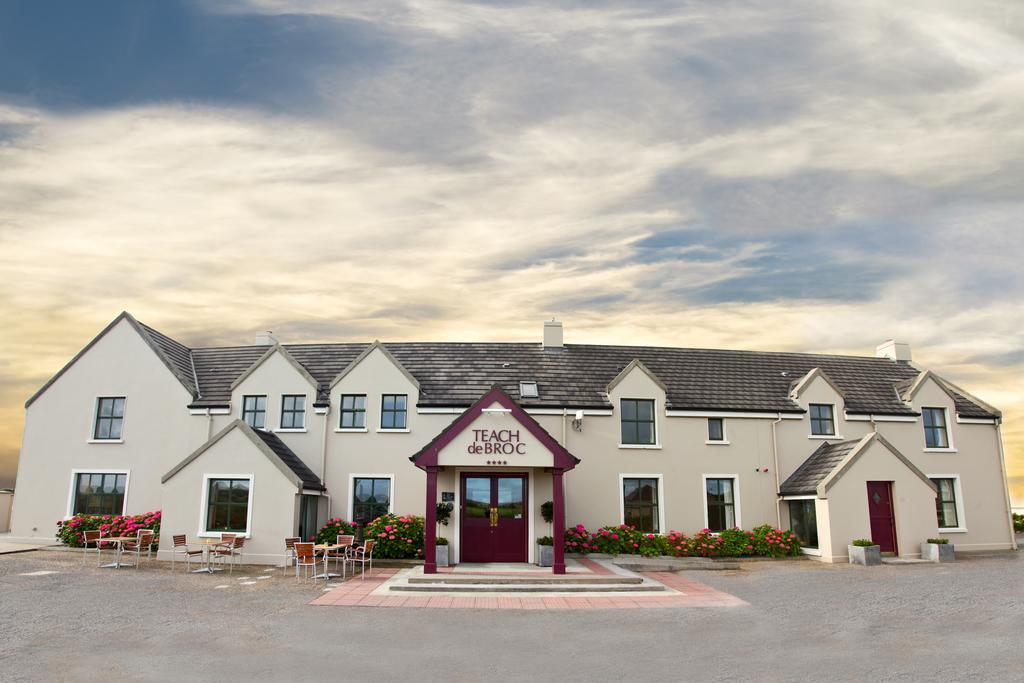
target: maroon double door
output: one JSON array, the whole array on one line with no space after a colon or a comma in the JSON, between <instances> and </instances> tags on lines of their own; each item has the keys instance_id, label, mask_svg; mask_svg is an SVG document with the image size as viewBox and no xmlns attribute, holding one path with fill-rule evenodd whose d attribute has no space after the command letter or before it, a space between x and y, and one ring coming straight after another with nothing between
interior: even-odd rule
<instances>
[{"instance_id":1,"label":"maroon double door","mask_svg":"<svg viewBox=\"0 0 1024 683\"><path fill-rule=\"evenodd\" d=\"M527 474L498 474L463 474L461 485L461 499L460 562L527 562Z\"/></svg>"},{"instance_id":2,"label":"maroon double door","mask_svg":"<svg viewBox=\"0 0 1024 683\"><path fill-rule=\"evenodd\" d=\"M896 534L891 482L885 481L867 481L867 489L871 535L871 540L880 547L880 552L893 553L898 553Z\"/></svg>"}]
</instances>

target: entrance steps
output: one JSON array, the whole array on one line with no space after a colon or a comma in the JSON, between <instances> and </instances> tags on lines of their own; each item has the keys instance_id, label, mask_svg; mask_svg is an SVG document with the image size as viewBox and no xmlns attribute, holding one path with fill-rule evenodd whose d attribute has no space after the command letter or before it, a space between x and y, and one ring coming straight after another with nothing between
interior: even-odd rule
<instances>
[{"instance_id":1,"label":"entrance steps","mask_svg":"<svg viewBox=\"0 0 1024 683\"><path fill-rule=\"evenodd\" d=\"M529 584L548 585L574 584L589 585L597 584L602 585L618 585L639 584L643 583L643 578L639 576L585 576L563 575L556 576L551 574L544 576L503 576L499 577L475 576L440 575L428 576L413 576L408 579L409 584L479 585L525 585Z\"/></svg>"},{"instance_id":2,"label":"entrance steps","mask_svg":"<svg viewBox=\"0 0 1024 683\"><path fill-rule=\"evenodd\" d=\"M666 591L665 585L632 573L601 575L579 572L573 572L563 575L533 572L519 576L511 575L463 574L453 573L430 575L415 572L388 583L387 588L388 592L418 593L487 594L581 594L659 593Z\"/></svg>"}]
</instances>

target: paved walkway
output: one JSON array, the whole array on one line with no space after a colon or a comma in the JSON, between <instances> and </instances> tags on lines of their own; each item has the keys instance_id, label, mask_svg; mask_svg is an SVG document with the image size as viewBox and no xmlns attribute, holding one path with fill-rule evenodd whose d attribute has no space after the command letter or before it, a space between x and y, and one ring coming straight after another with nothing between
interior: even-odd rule
<instances>
[{"instance_id":1,"label":"paved walkway","mask_svg":"<svg viewBox=\"0 0 1024 683\"><path fill-rule=\"evenodd\" d=\"M418 594L391 592L388 587L422 571L418 569L388 569L376 568L364 578L352 579L330 588L309 604L319 606L433 608L559 610L685 608L702 607L730 607L747 605L743 600L694 580L669 572L634 573L583 557L571 573L585 575L625 575L642 577L647 584L660 584L666 591L643 593L629 593L606 591L582 594L560 592L557 585L552 585L549 593L529 594L492 593L481 595L456 594L441 592ZM520 576L534 573L549 577L551 571L524 567L514 572L502 567L457 567L443 573L495 576Z\"/></svg>"}]
</instances>

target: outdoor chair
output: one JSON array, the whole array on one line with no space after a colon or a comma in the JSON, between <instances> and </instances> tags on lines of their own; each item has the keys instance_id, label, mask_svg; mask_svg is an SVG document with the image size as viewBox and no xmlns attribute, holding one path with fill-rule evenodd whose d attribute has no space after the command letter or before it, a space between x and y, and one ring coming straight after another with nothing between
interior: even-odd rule
<instances>
[{"instance_id":1,"label":"outdoor chair","mask_svg":"<svg viewBox=\"0 0 1024 683\"><path fill-rule=\"evenodd\" d=\"M172 536L173 543L172 562L172 572L174 567L175 558L180 555L184 557L188 571L190 568L190 562L193 557L202 557L204 551L201 549L190 549L186 539L186 535L182 534Z\"/></svg>"},{"instance_id":2,"label":"outdoor chair","mask_svg":"<svg viewBox=\"0 0 1024 683\"><path fill-rule=\"evenodd\" d=\"M102 564L101 558L102 544L103 546L102 533L98 530L88 530L83 532L83 552L82 561L84 562L90 548L90 543L94 547L97 553L97 565Z\"/></svg>"},{"instance_id":3,"label":"outdoor chair","mask_svg":"<svg viewBox=\"0 0 1024 683\"><path fill-rule=\"evenodd\" d=\"M300 542L302 538L296 537L286 537L284 540L286 552L285 553L285 567L286 569L295 558L295 551L294 547L295 543Z\"/></svg>"},{"instance_id":4,"label":"outdoor chair","mask_svg":"<svg viewBox=\"0 0 1024 683\"><path fill-rule=\"evenodd\" d=\"M327 559L334 559L336 568L339 561L342 563L342 576L345 577L345 564L347 560L349 552L353 545L355 536L351 535L338 535L336 544L340 546L336 551L328 552Z\"/></svg>"},{"instance_id":5,"label":"outdoor chair","mask_svg":"<svg viewBox=\"0 0 1024 683\"><path fill-rule=\"evenodd\" d=\"M361 579L365 579L366 568L366 564L369 563L370 572L372 573L372 567L373 551L376 541L372 540L368 540L360 547L353 549L346 561L352 562L354 574L354 567L356 562L361 563Z\"/></svg>"},{"instance_id":6,"label":"outdoor chair","mask_svg":"<svg viewBox=\"0 0 1024 683\"><path fill-rule=\"evenodd\" d=\"M237 536L232 541L230 546L215 548L213 551L215 559L220 559L222 563L230 563L229 573L233 573L233 568L236 564L240 564L244 546L246 539L244 536Z\"/></svg>"},{"instance_id":7,"label":"outdoor chair","mask_svg":"<svg viewBox=\"0 0 1024 683\"><path fill-rule=\"evenodd\" d=\"M314 543L308 542L298 542L294 544L295 554L296 579L299 580L299 568L303 568L304 579L307 575L305 569L310 567L315 581L317 567L319 563L319 559L315 550ZM326 554L325 552L324 569L324 574L326 574Z\"/></svg>"},{"instance_id":8,"label":"outdoor chair","mask_svg":"<svg viewBox=\"0 0 1024 683\"><path fill-rule=\"evenodd\" d=\"M130 554L134 554L136 559L134 567L137 569L141 563L141 555L144 549L147 553L147 558L151 557L151 547L154 540L154 531L141 529L137 533L137 540L124 542L122 549L123 553Z\"/></svg>"}]
</instances>

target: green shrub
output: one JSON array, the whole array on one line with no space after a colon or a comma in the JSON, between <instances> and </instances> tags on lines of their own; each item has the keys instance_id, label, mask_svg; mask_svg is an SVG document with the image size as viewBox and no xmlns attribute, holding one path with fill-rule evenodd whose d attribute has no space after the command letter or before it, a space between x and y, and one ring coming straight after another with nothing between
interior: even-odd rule
<instances>
[{"instance_id":1,"label":"green shrub","mask_svg":"<svg viewBox=\"0 0 1024 683\"><path fill-rule=\"evenodd\" d=\"M159 544L159 539L162 515L160 510L132 516L108 515L77 515L67 520L58 521L56 538L69 547L83 547L83 532L89 530L99 530L104 537L123 536L129 536L134 537L140 529L154 530L154 545Z\"/></svg>"},{"instance_id":2,"label":"green shrub","mask_svg":"<svg viewBox=\"0 0 1024 683\"><path fill-rule=\"evenodd\" d=\"M851 542L851 546L862 547L870 547L876 545L873 541L866 539L856 539Z\"/></svg>"},{"instance_id":3,"label":"green shrub","mask_svg":"<svg viewBox=\"0 0 1024 683\"><path fill-rule=\"evenodd\" d=\"M542 517L546 523L552 523L553 519L553 501L547 501L542 504L540 509Z\"/></svg>"},{"instance_id":4,"label":"green shrub","mask_svg":"<svg viewBox=\"0 0 1024 683\"><path fill-rule=\"evenodd\" d=\"M949 543L948 539L942 538L929 538L926 543L944 545Z\"/></svg>"},{"instance_id":5,"label":"green shrub","mask_svg":"<svg viewBox=\"0 0 1024 683\"><path fill-rule=\"evenodd\" d=\"M537 545L542 546L553 546L554 542L553 537L549 536L545 536L537 538Z\"/></svg>"},{"instance_id":6,"label":"green shrub","mask_svg":"<svg viewBox=\"0 0 1024 683\"><path fill-rule=\"evenodd\" d=\"M329 520L319 531L314 539L317 544L336 544L338 535L355 535L356 524L348 522L339 518L334 518Z\"/></svg>"},{"instance_id":7,"label":"green shrub","mask_svg":"<svg viewBox=\"0 0 1024 683\"><path fill-rule=\"evenodd\" d=\"M1013 523L1015 532L1020 534L1024 534L1024 514L1013 513Z\"/></svg>"},{"instance_id":8,"label":"green shrub","mask_svg":"<svg viewBox=\"0 0 1024 683\"><path fill-rule=\"evenodd\" d=\"M436 545L439 546L447 546L449 545L449 541L447 538L443 537L437 537L436 540Z\"/></svg>"},{"instance_id":9,"label":"green shrub","mask_svg":"<svg viewBox=\"0 0 1024 683\"><path fill-rule=\"evenodd\" d=\"M664 535L642 532L631 526L623 525L602 527L595 532L589 532L582 524L565 530L565 551L573 553L585 553L629 554L647 556L669 555L679 557L693 556L708 557L733 557L759 555L769 557L795 556L800 554L801 545L795 534L764 525L752 531L745 531L738 528L728 529L716 534L705 528L691 536L673 530Z\"/></svg>"},{"instance_id":10,"label":"green shrub","mask_svg":"<svg viewBox=\"0 0 1024 683\"><path fill-rule=\"evenodd\" d=\"M424 522L423 516L386 514L367 524L364 531L364 540L374 540L378 543L374 549L374 557L396 559L410 559L423 557Z\"/></svg>"},{"instance_id":11,"label":"green shrub","mask_svg":"<svg viewBox=\"0 0 1024 683\"><path fill-rule=\"evenodd\" d=\"M770 525L766 524L755 528L752 536L754 548L754 554L766 557L779 557L800 555L801 544L796 535L790 531L784 531L774 528Z\"/></svg>"}]
</instances>

